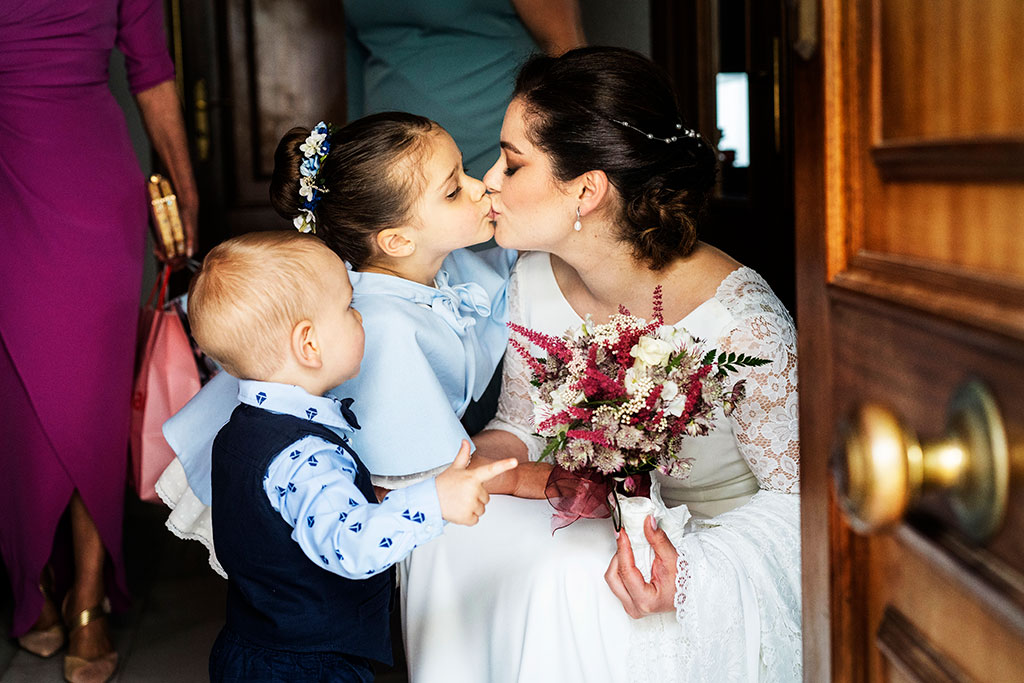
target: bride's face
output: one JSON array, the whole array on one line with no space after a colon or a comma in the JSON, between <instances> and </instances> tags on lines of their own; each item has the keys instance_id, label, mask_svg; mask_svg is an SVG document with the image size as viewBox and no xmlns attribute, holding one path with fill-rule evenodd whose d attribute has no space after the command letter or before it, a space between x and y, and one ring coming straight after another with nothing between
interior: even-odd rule
<instances>
[{"instance_id":1,"label":"bride's face","mask_svg":"<svg viewBox=\"0 0 1024 683\"><path fill-rule=\"evenodd\" d=\"M548 156L530 142L526 134L525 109L520 99L512 100L506 111L500 137L501 154L498 160L484 176L484 182L491 194L495 225L495 238L499 245L512 249L549 251L572 233L576 204L553 174Z\"/></svg>"}]
</instances>

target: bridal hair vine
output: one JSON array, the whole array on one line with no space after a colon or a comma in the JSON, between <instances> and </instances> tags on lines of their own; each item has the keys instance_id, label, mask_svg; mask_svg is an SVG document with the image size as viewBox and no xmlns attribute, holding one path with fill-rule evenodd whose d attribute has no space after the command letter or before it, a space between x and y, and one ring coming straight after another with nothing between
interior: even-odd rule
<instances>
[{"instance_id":1,"label":"bridal hair vine","mask_svg":"<svg viewBox=\"0 0 1024 683\"><path fill-rule=\"evenodd\" d=\"M676 122L675 127L680 134L662 138L646 132L624 120L609 119L614 123L624 127L629 128L643 135L650 140L658 140L667 143L672 143L677 141L680 137L699 138L700 136L699 132L694 129L684 129L682 123Z\"/></svg>"},{"instance_id":2,"label":"bridal hair vine","mask_svg":"<svg viewBox=\"0 0 1024 683\"><path fill-rule=\"evenodd\" d=\"M293 224L298 231L303 233L316 232L316 223L315 210L323 195L329 192L327 188L317 184L317 179L323 162L331 148L330 137L335 127L322 121L316 125L300 147L303 157L300 166L299 195L305 199L298 214L293 220Z\"/></svg>"}]
</instances>

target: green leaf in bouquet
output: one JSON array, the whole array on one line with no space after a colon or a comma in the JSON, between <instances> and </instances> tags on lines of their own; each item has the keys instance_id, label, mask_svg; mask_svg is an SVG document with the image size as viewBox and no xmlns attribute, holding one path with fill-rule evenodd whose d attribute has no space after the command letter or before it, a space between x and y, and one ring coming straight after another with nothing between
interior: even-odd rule
<instances>
[{"instance_id":1,"label":"green leaf in bouquet","mask_svg":"<svg viewBox=\"0 0 1024 683\"><path fill-rule=\"evenodd\" d=\"M553 456L553 454L563 448L567 438L564 431L558 435L550 439L538 459L538 461L542 461L550 455Z\"/></svg>"},{"instance_id":2,"label":"green leaf in bouquet","mask_svg":"<svg viewBox=\"0 0 1024 683\"><path fill-rule=\"evenodd\" d=\"M769 364L769 360L743 354L730 353L723 361L722 357L719 358L719 369L718 374L723 377L728 373L737 371L739 367L755 367Z\"/></svg>"}]
</instances>

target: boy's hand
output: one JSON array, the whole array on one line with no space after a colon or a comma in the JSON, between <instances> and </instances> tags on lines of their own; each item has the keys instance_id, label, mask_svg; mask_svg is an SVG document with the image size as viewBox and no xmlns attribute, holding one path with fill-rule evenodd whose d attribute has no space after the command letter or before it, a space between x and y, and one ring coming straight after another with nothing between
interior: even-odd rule
<instances>
[{"instance_id":1,"label":"boy's hand","mask_svg":"<svg viewBox=\"0 0 1024 683\"><path fill-rule=\"evenodd\" d=\"M467 469L470 459L470 443L464 439L455 461L436 478L436 485L442 516L447 521L470 526L475 525L482 514L489 499L489 495L482 484L488 480L516 467L518 463L517 459L511 458L472 469Z\"/></svg>"}]
</instances>

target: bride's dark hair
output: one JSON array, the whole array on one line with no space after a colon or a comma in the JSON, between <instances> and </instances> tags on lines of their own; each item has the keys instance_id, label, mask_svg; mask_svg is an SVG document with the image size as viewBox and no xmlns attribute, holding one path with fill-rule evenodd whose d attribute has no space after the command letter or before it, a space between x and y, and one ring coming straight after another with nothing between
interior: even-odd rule
<instances>
[{"instance_id":1,"label":"bride's dark hair","mask_svg":"<svg viewBox=\"0 0 1024 683\"><path fill-rule=\"evenodd\" d=\"M698 225L714 186L717 169L715 149L700 136L689 137L673 90L665 73L646 57L627 49L595 46L574 49L558 57L534 56L519 71L513 97L524 103L527 138L550 157L555 177L565 183L590 170L603 170L621 198L620 217L621 239L632 246L636 258L656 270L694 250Z\"/></svg>"},{"instance_id":2,"label":"bride's dark hair","mask_svg":"<svg viewBox=\"0 0 1024 683\"><path fill-rule=\"evenodd\" d=\"M410 209L421 188L422 174L414 173L425 135L439 128L436 123L424 117L402 112L384 112L356 120L335 131L330 137L331 148L316 178L318 185L327 189L315 209L316 233L332 250L358 270L376 255L373 237L380 231L400 224L408 218ZM295 127L283 136L275 152L275 165L270 188L271 204L280 215L290 220L298 216L304 200L299 193L300 165L304 157L300 147L310 133L310 129Z\"/></svg>"}]
</instances>

